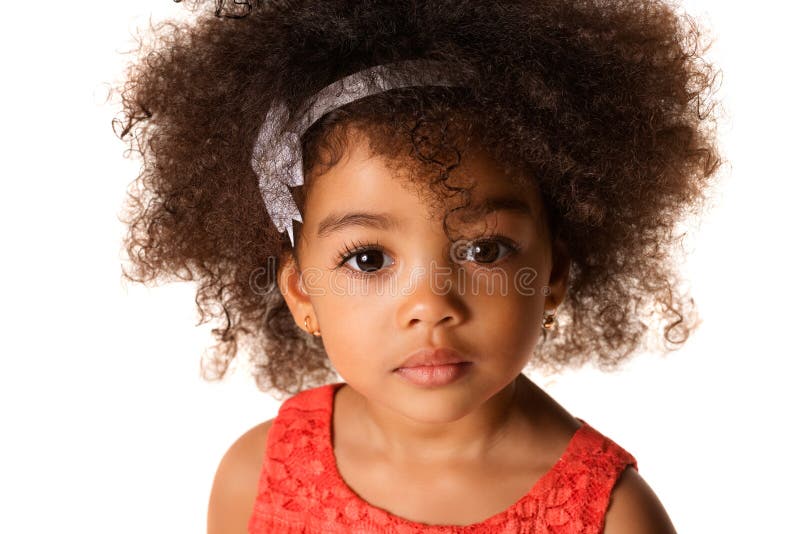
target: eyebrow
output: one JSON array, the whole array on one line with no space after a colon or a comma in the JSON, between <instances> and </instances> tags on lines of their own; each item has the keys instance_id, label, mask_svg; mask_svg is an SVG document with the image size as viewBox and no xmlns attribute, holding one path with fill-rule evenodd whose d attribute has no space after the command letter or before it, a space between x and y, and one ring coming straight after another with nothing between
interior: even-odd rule
<instances>
[{"instance_id":1,"label":"eyebrow","mask_svg":"<svg viewBox=\"0 0 800 534\"><path fill-rule=\"evenodd\" d=\"M479 216L484 216L490 213L498 211L507 211L528 216L533 217L533 213L528 203L519 198L513 197L492 197L482 202L475 206L467 209L470 212L474 211Z\"/></svg>"},{"instance_id":2,"label":"eyebrow","mask_svg":"<svg viewBox=\"0 0 800 534\"><path fill-rule=\"evenodd\" d=\"M368 228L376 228L384 231L400 228L400 222L389 213L376 213L361 211L342 213L332 213L323 218L318 225L317 232L318 238L325 238L350 226L358 226ZM510 197L494 197L486 200L475 206L468 207L469 213L476 212L475 218L497 211L506 211L533 217L533 213L528 203L518 198Z\"/></svg>"}]
</instances>

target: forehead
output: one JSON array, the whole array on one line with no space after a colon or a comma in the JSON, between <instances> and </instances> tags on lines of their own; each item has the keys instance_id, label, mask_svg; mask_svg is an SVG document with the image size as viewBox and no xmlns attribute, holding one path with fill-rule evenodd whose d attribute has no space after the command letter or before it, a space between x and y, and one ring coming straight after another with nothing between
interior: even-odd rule
<instances>
[{"instance_id":1,"label":"forehead","mask_svg":"<svg viewBox=\"0 0 800 534\"><path fill-rule=\"evenodd\" d=\"M440 178L443 166L434 162L424 163L412 156L405 155L391 160L371 151L368 140L362 135L350 135L342 156L336 164L313 175L305 202L304 227L307 231L316 233L321 223L325 225L337 216L349 211L380 212L391 213L396 220L424 217L439 220L445 211L464 205L466 198L470 201L469 208L459 210L456 219L468 222L480 218L498 208L510 213L522 214L526 210L539 221L542 207L538 189L532 181L510 171L491 157L488 151L475 143L462 148L459 163L448 170L446 181ZM460 190L470 190L467 198L460 194Z\"/></svg>"}]
</instances>

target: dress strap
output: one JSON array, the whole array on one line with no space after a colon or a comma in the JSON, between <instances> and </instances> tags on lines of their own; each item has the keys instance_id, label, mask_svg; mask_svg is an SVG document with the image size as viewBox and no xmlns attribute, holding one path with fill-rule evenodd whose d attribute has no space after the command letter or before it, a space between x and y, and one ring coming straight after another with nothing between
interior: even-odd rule
<instances>
[{"instance_id":1,"label":"dress strap","mask_svg":"<svg viewBox=\"0 0 800 534\"><path fill-rule=\"evenodd\" d=\"M249 525L250 534L277 532L292 534L306 532L413 533L444 534L534 532L600 534L614 484L628 464L638 469L636 459L624 449L581 419L582 426L576 431L563 454L552 468L540 478L529 492L509 508L479 523L465 526L425 525L396 516L363 500L346 485L337 468L331 440L332 411L335 391L345 383L335 383L301 392L283 403L269 431L256 501Z\"/></svg>"}]
</instances>

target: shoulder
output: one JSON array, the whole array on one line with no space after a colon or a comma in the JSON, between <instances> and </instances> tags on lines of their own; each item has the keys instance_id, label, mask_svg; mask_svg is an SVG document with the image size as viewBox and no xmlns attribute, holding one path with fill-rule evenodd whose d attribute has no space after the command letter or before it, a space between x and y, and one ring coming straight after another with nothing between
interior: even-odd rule
<instances>
[{"instance_id":1,"label":"shoulder","mask_svg":"<svg viewBox=\"0 0 800 534\"><path fill-rule=\"evenodd\" d=\"M675 534L675 530L663 506L655 493L640 475L634 467L628 466L621 474L612 491L609 505L605 518L604 534L632 534L644 532L655 534Z\"/></svg>"},{"instance_id":2,"label":"shoulder","mask_svg":"<svg viewBox=\"0 0 800 534\"><path fill-rule=\"evenodd\" d=\"M267 433L275 419L257 425L246 432L231 445L221 460L214 478L209 501L207 520L207 534L247 533L247 525L255 503L261 469L266 447Z\"/></svg>"}]
</instances>

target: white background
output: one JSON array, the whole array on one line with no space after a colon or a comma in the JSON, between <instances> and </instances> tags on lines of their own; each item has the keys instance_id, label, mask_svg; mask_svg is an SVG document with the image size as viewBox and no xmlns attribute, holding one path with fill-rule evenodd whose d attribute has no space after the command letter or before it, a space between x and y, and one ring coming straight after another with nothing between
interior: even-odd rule
<instances>
[{"instance_id":1,"label":"white background","mask_svg":"<svg viewBox=\"0 0 800 534\"><path fill-rule=\"evenodd\" d=\"M258 391L243 369L221 384L203 383L198 374L199 357L212 340L209 325L195 327L194 286L174 283L153 289L123 285L120 276L122 225L117 219L127 186L135 177L139 163L123 158L124 144L113 135L110 124L116 110L104 102L110 84L119 79L137 27L144 29L151 14L155 20L183 15L186 7L168 0L138 0L134 2L64 2L17 4L5 10L2 33L0 229L2 236L2 364L0 374L0 532L56 532L106 533L204 532L208 494L217 463L231 442L248 428L275 415L277 402ZM565 407L631 451L681 533L797 531L798 441L794 413L797 406L797 280L795 276L798 180L797 153L797 7L787 2L740 3L698 0L682 4L710 28L717 41L709 58L724 69L721 95L728 115L720 125L722 148L730 162L723 170L721 192L692 238L686 272L705 323L685 347L663 359L643 354L622 372L607 375L588 369L548 379L532 376Z\"/></svg>"}]
</instances>

